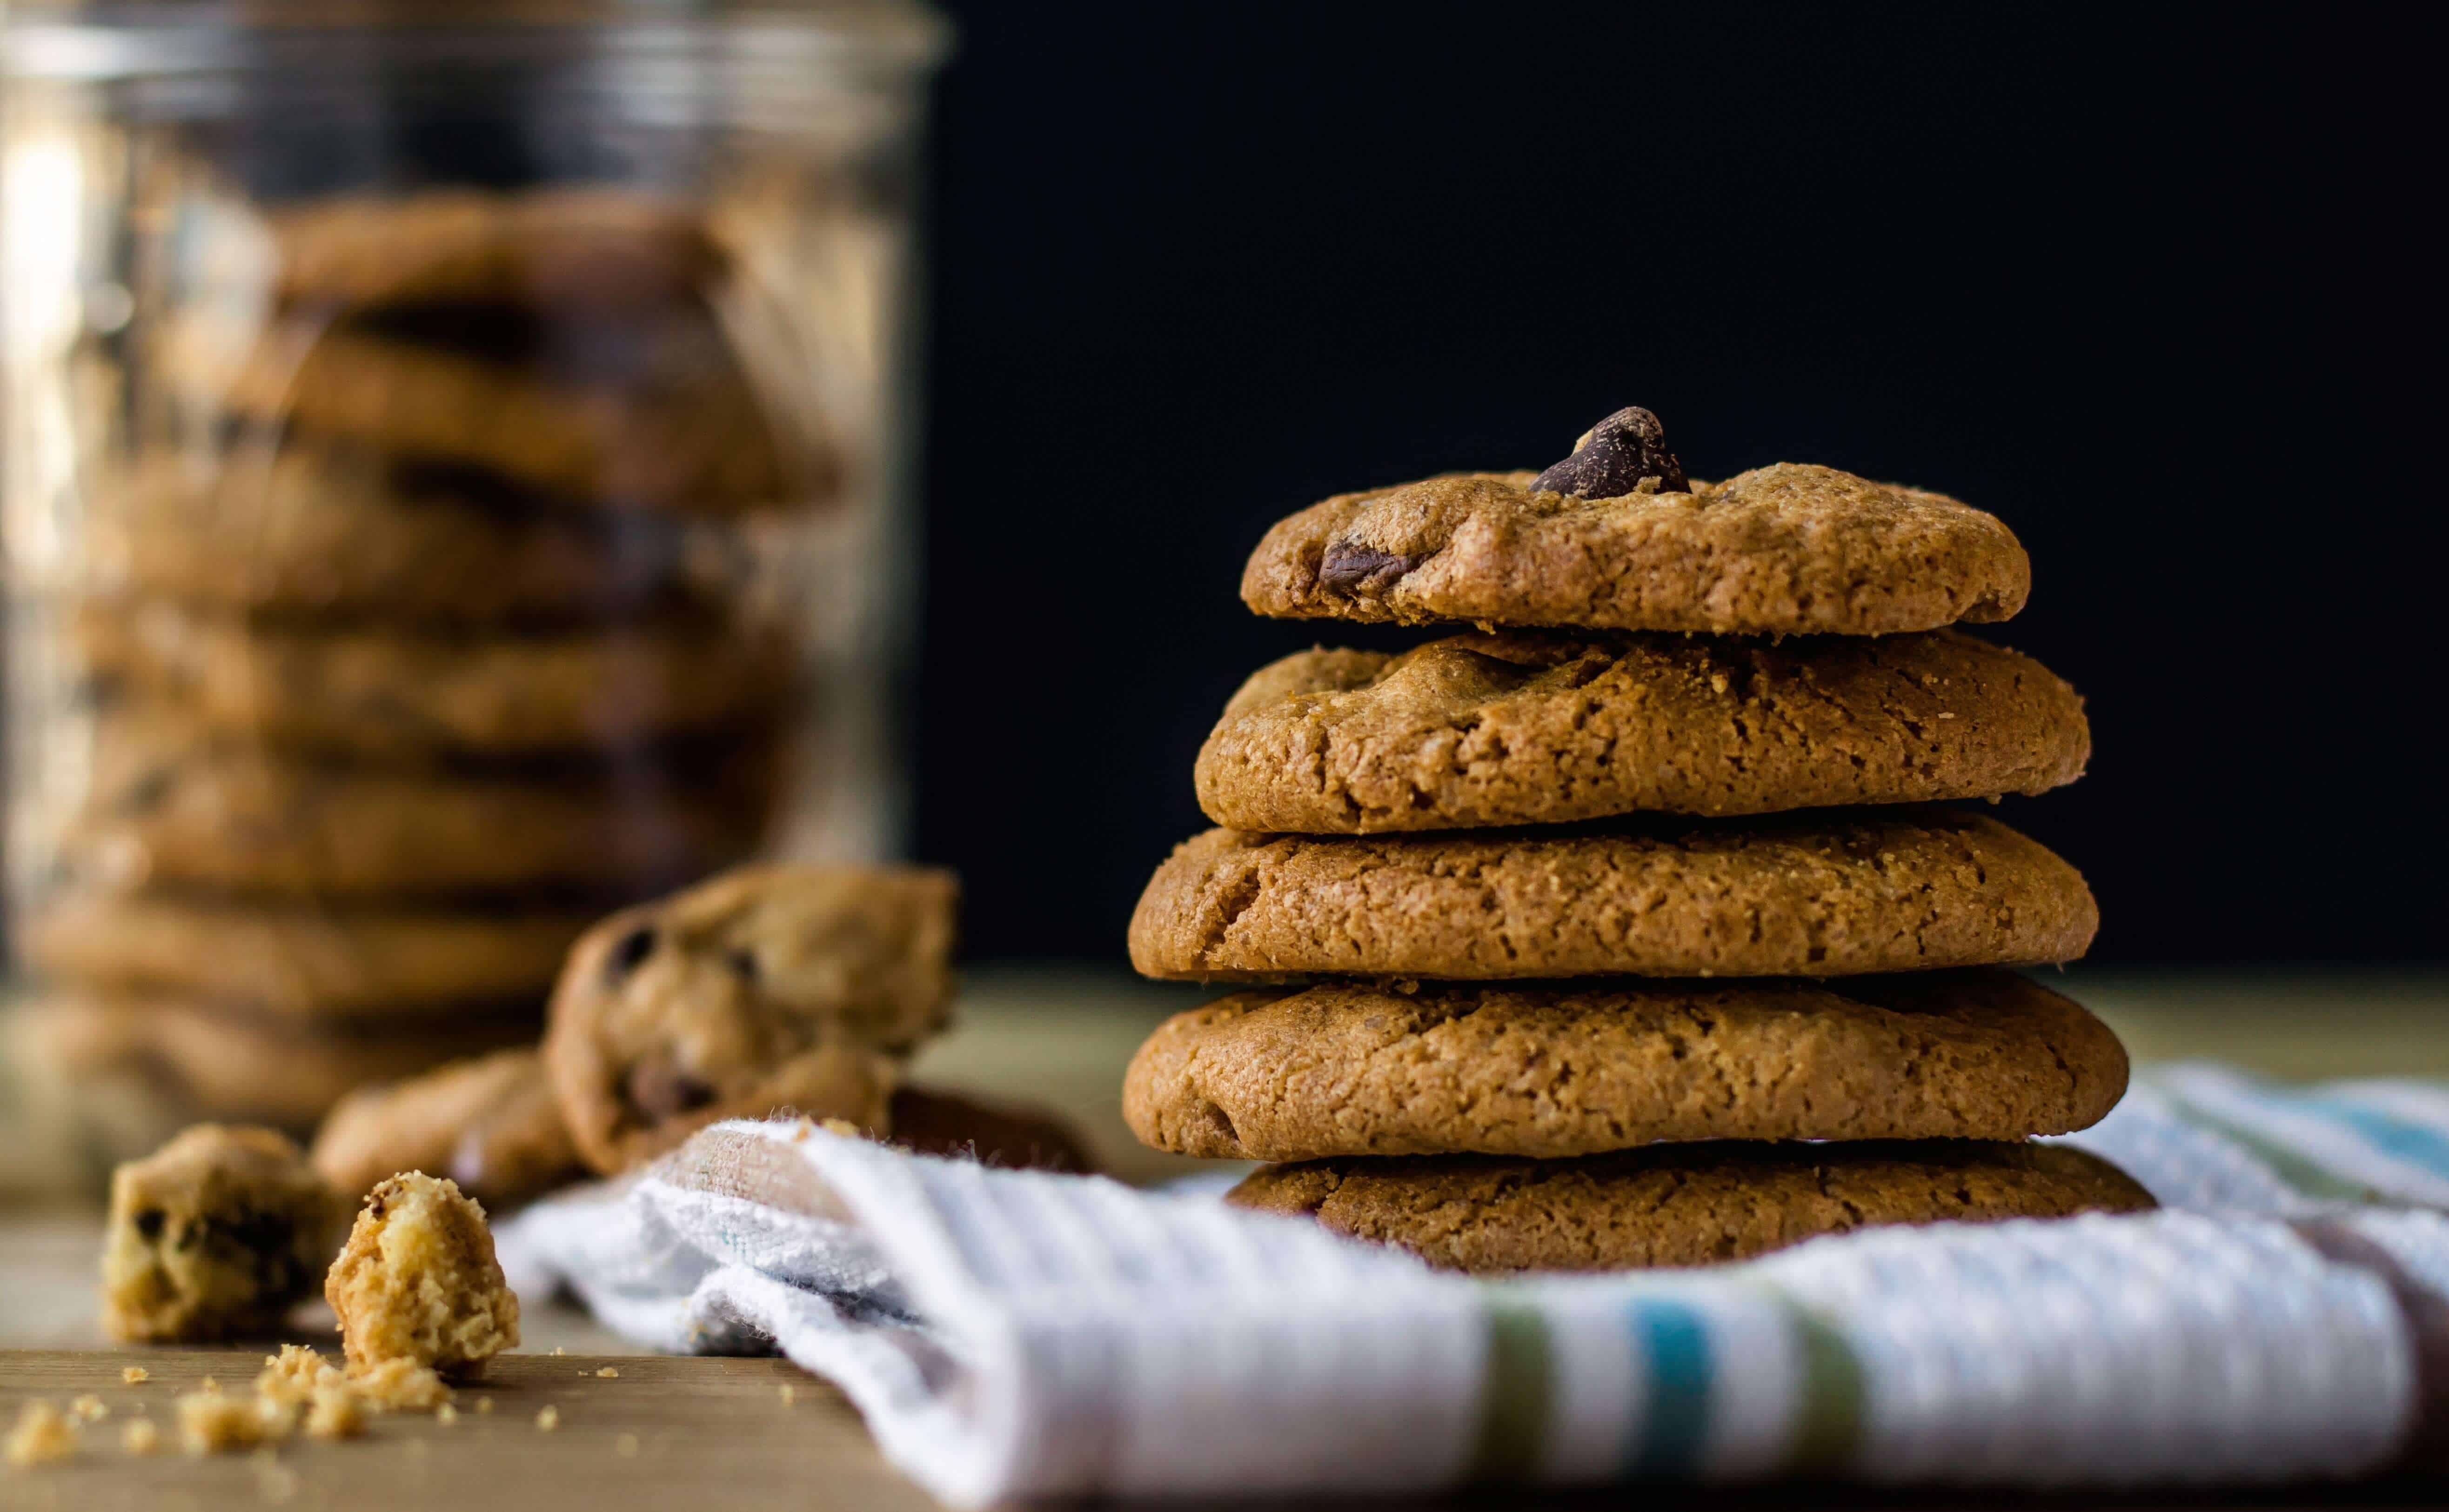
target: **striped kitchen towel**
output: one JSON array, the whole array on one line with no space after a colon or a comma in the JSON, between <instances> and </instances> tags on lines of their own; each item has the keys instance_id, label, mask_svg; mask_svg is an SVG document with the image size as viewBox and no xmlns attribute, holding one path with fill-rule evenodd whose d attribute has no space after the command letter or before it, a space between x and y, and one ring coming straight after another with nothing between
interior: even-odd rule
<instances>
[{"instance_id":1,"label":"striped kitchen towel","mask_svg":"<svg viewBox=\"0 0 2449 1512\"><path fill-rule=\"evenodd\" d=\"M2117 1161L2165 1204L2155 1215L1863 1231L1714 1270L1488 1282L1433 1273L1398 1253L1338 1238L1304 1221L1229 1210L1209 1190L1166 1192L926 1158L787 1123L727 1122L629 1180L543 1204L502 1227L501 1251L521 1292L569 1286L611 1328L652 1348L689 1351L779 1350L846 1392L893 1461L944 1500L962 1505L1059 1494L1422 1491L1489 1478L1565 1484L1643 1477L1757 1478L1791 1474L2027 1485L2251 1481L2364 1472L2424 1459L2448 1420L2449 1171L2449 1087L2386 1080L2286 1089L2209 1065L2148 1073L2108 1120L2072 1140Z\"/></svg>"}]
</instances>

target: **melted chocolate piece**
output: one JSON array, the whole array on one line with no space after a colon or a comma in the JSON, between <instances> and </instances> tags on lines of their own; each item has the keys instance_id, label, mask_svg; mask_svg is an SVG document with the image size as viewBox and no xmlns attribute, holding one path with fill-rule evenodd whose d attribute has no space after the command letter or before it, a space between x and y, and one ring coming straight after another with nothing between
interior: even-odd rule
<instances>
[{"instance_id":1,"label":"melted chocolate piece","mask_svg":"<svg viewBox=\"0 0 2449 1512\"><path fill-rule=\"evenodd\" d=\"M1688 492L1688 485L1678 460L1665 444L1663 426L1655 414L1640 407L1628 407L1612 413L1593 427L1570 456L1541 472L1532 486L1535 492L1553 492L1595 498L1611 498L1634 493L1644 479L1657 478L1660 492Z\"/></svg>"},{"instance_id":2,"label":"melted chocolate piece","mask_svg":"<svg viewBox=\"0 0 2449 1512\"><path fill-rule=\"evenodd\" d=\"M1423 558L1389 553L1353 543L1338 542L1327 546L1321 563L1320 579L1321 585L1333 591L1364 595L1379 593L1417 566Z\"/></svg>"},{"instance_id":3,"label":"melted chocolate piece","mask_svg":"<svg viewBox=\"0 0 2449 1512\"><path fill-rule=\"evenodd\" d=\"M608 984L616 987L654 951L658 942L654 927L642 925L626 935L615 945L606 958L605 973Z\"/></svg>"}]
</instances>

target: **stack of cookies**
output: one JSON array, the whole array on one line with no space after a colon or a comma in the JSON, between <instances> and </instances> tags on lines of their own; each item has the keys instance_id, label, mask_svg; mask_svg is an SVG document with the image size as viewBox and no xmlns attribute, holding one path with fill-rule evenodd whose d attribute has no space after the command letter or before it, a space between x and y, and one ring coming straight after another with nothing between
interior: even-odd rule
<instances>
[{"instance_id":1,"label":"stack of cookies","mask_svg":"<svg viewBox=\"0 0 2449 1512\"><path fill-rule=\"evenodd\" d=\"M749 370L723 315L738 278L701 219L689 209L608 190L451 191L302 205L138 293L154 318L132 352L131 454L90 486L80 533L89 557L40 626L63 705L48 717L32 847L20 846L21 947L56 990L32 1017L72 1076L145 1078L176 1112L306 1127L350 1086L534 1036L564 953L595 917L748 855L763 837L781 777L797 679L771 596L765 523L828 497L835 475L811 424Z\"/></svg>"},{"instance_id":2,"label":"stack of cookies","mask_svg":"<svg viewBox=\"0 0 2449 1512\"><path fill-rule=\"evenodd\" d=\"M1591 1270L1727 1260L1863 1224L2053 1215L2149 1206L2143 1190L2101 1160L2031 1139L2092 1124L2123 1094L2128 1063L2115 1036L2081 1007L2008 968L2079 957L2097 927L2090 890L2067 862L1965 801L2043 793L2081 775L2091 742L2079 697L2036 661L1953 627L2015 615L2030 585L2025 552L1998 520L1948 498L1808 465L1776 464L1715 484L1687 479L1654 415L1633 408L1608 417L1547 471L1461 474L1331 499L1278 524L1248 564L1243 597L1267 616L1452 627L1405 652L1312 649L1262 669L1235 696L1198 756L1197 794L1218 829L1183 844L1155 874L1130 924L1132 961L1147 976L1253 985L1161 1025L1128 1068L1124 1113L1145 1143L1185 1155L1271 1161L1233 1193L1243 1206L1293 1213L1464 1271Z\"/></svg>"}]
</instances>

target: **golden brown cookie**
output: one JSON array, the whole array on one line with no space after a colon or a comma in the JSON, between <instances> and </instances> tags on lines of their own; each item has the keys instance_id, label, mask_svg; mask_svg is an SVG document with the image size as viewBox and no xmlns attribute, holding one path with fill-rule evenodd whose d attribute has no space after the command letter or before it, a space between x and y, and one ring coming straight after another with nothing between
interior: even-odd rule
<instances>
[{"instance_id":1,"label":"golden brown cookie","mask_svg":"<svg viewBox=\"0 0 2449 1512\"><path fill-rule=\"evenodd\" d=\"M1263 980L1324 974L1467 979L1783 975L1828 977L1957 966L2061 962L2081 956L2097 927L2097 909L2080 873L2045 848L1988 816L1942 810L1840 811L1760 819L1614 823L1595 828L1385 837L1317 837L1211 831L1181 845L1148 883L1128 928L1132 965L1146 976L1207 980Z\"/></svg>"},{"instance_id":2,"label":"golden brown cookie","mask_svg":"<svg viewBox=\"0 0 2449 1512\"><path fill-rule=\"evenodd\" d=\"M688 297L721 275L726 262L696 210L683 203L611 185L576 185L514 193L451 188L390 197L339 197L276 211L267 219L278 257L277 296L285 302L358 308L435 303L533 305L598 309L657 304Z\"/></svg>"},{"instance_id":3,"label":"golden brown cookie","mask_svg":"<svg viewBox=\"0 0 2449 1512\"><path fill-rule=\"evenodd\" d=\"M312 1161L333 1186L345 1193L363 1193L387 1177L410 1170L449 1177L472 1197L497 1206L515 1203L587 1176L567 1133L539 1053L524 1046L445 1065L403 1081L361 1087L335 1106L316 1134Z\"/></svg>"},{"instance_id":4,"label":"golden brown cookie","mask_svg":"<svg viewBox=\"0 0 2449 1512\"><path fill-rule=\"evenodd\" d=\"M342 1343L352 1375L402 1360L432 1369L448 1380L478 1377L492 1355L519 1345L519 1307L498 1263L483 1209L448 1179L407 1172L382 1181L368 1194L345 1243L326 1278L325 1295L339 1321Z\"/></svg>"},{"instance_id":5,"label":"golden brown cookie","mask_svg":"<svg viewBox=\"0 0 2449 1512\"><path fill-rule=\"evenodd\" d=\"M608 1175L660 1153L709 1122L784 1110L882 1128L897 1070L891 1059L942 1025L950 1007L957 884L949 872L917 868L775 867L743 869L665 900L607 918L574 947L554 995L544 1054L570 1132L588 1163Z\"/></svg>"},{"instance_id":6,"label":"golden brown cookie","mask_svg":"<svg viewBox=\"0 0 2449 1512\"><path fill-rule=\"evenodd\" d=\"M1032 1106L993 1101L963 1094L906 1085L895 1090L889 1103L889 1139L920 1154L974 1161L1003 1169L1029 1169L1090 1175L1098 1169L1077 1131L1051 1112Z\"/></svg>"},{"instance_id":7,"label":"golden brown cookie","mask_svg":"<svg viewBox=\"0 0 2449 1512\"><path fill-rule=\"evenodd\" d=\"M1677 492L1649 489L1599 499L1535 489L1533 472L1464 473L1331 498L1275 525L1247 564L1241 593L1254 612L1278 617L1420 624L1453 622L1511 626L1737 634L1889 634L2012 618L2029 594L2030 562L2014 534L1995 517L1937 493L1872 481L1820 465L1782 463Z\"/></svg>"},{"instance_id":8,"label":"golden brown cookie","mask_svg":"<svg viewBox=\"0 0 2449 1512\"><path fill-rule=\"evenodd\" d=\"M313 1031L185 1000L125 997L57 991L18 1004L19 1041L29 1059L61 1082L111 1097L133 1093L185 1118L260 1122L294 1132L309 1132L331 1106L360 1084L396 1081L448 1061L533 1040L537 1024L532 1013L492 1015L389 1032Z\"/></svg>"},{"instance_id":9,"label":"golden brown cookie","mask_svg":"<svg viewBox=\"0 0 2449 1512\"><path fill-rule=\"evenodd\" d=\"M399 771L323 764L222 742L183 746L160 723L105 720L98 734L93 787L64 849L76 871L105 890L211 887L291 898L383 901L544 890L611 899L638 896L738 859L754 848L759 817L718 787L695 792L648 764L633 786L598 773L581 776Z\"/></svg>"},{"instance_id":10,"label":"golden brown cookie","mask_svg":"<svg viewBox=\"0 0 2449 1512\"><path fill-rule=\"evenodd\" d=\"M1245 1179L1227 1198L1244 1208L1312 1216L1334 1232L1411 1251L1437 1268L1484 1273L1539 1271L1590 1272L1741 1260L1817 1236L1880 1225L1991 1221L2148 1210L2155 1205L2147 1191L2109 1162L2071 1147L2033 1143L1931 1140L1810 1144L1728 1141L1658 1146L1573 1159L1537 1161L1461 1156L1386 1159L1340 1159L1264 1168Z\"/></svg>"},{"instance_id":11,"label":"golden brown cookie","mask_svg":"<svg viewBox=\"0 0 2449 1512\"><path fill-rule=\"evenodd\" d=\"M107 698L143 698L214 732L235 737L387 758L418 752L503 756L595 750L769 722L791 697L783 649L770 638L717 622L680 618L571 630L498 633L275 624L190 611L163 601L101 600L79 606L69 630L88 677Z\"/></svg>"},{"instance_id":12,"label":"golden brown cookie","mask_svg":"<svg viewBox=\"0 0 2449 1512\"><path fill-rule=\"evenodd\" d=\"M18 941L28 963L54 979L108 991L189 997L241 1005L270 1016L314 1023L401 1024L462 1014L471 1006L545 1001L569 947L591 921L584 914L491 910L441 911L381 906L353 909L192 895L118 894L85 889L51 899L24 915Z\"/></svg>"},{"instance_id":13,"label":"golden brown cookie","mask_svg":"<svg viewBox=\"0 0 2449 1512\"><path fill-rule=\"evenodd\" d=\"M146 1158L122 1165L114 1174L102 1264L103 1324L111 1336L125 1342L195 1341L276 1332L290 1310L306 1296L338 1247L347 1211L343 1198L325 1184L291 1140L269 1129L201 1124L186 1130Z\"/></svg>"},{"instance_id":14,"label":"golden brown cookie","mask_svg":"<svg viewBox=\"0 0 2449 1512\"><path fill-rule=\"evenodd\" d=\"M87 542L96 589L104 593L132 592L207 609L453 622L624 619L717 588L711 550L696 550L683 527L659 518L544 510L498 491L485 497L463 477L415 468L358 448L291 441L281 445L247 444L201 458L164 451L142 458L125 476L98 488L89 506Z\"/></svg>"},{"instance_id":15,"label":"golden brown cookie","mask_svg":"<svg viewBox=\"0 0 2449 1512\"><path fill-rule=\"evenodd\" d=\"M2013 1139L2081 1129L2104 1116L2126 1089L2128 1060L2114 1034L2079 1005L2008 971L1977 969L1811 982L1780 979L1643 985L1622 980L1522 987L1331 986L1238 994L1167 1020L1133 1057L1124 1084L1124 1117L1144 1144L1186 1156L1270 1160L1460 1153L1554 1158L1608 1152L1662 1139Z\"/></svg>"},{"instance_id":16,"label":"golden brown cookie","mask_svg":"<svg viewBox=\"0 0 2449 1512\"><path fill-rule=\"evenodd\" d=\"M1761 641L1658 636L1615 639L1517 634L1452 636L1398 655L1345 650L1302 652L1261 670L1236 694L1199 754L1195 777L1202 809L1218 824L1244 831L1359 833L1567 822L1644 811L1719 815L2039 793L2079 777L2091 747L2081 699L2032 659L1951 630L1911 636Z\"/></svg>"},{"instance_id":17,"label":"golden brown cookie","mask_svg":"<svg viewBox=\"0 0 2449 1512\"><path fill-rule=\"evenodd\" d=\"M484 469L527 488L602 507L723 513L824 496L832 478L779 436L727 337L703 308L664 307L632 322L550 319L470 328L448 318L389 326L293 316L262 328L196 319L168 329L161 354L162 374L201 422L230 416L260 425L280 425L411 458Z\"/></svg>"}]
</instances>

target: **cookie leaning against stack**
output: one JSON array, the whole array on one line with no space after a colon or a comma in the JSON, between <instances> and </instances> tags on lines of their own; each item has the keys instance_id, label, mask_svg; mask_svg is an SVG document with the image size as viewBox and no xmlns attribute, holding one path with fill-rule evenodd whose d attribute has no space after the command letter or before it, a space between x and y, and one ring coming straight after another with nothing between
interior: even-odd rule
<instances>
[{"instance_id":1,"label":"cookie leaning against stack","mask_svg":"<svg viewBox=\"0 0 2449 1512\"><path fill-rule=\"evenodd\" d=\"M82 746L57 762L89 777L45 811L60 815L43 893L23 916L29 956L54 986L39 1020L76 1079L142 1080L183 1116L270 1119L302 1132L362 1069L396 1075L485 1046L532 1041L564 952L593 918L746 858L769 829L797 695L786 633L758 606L757 543L772 513L828 503L838 472L823 442L767 400L718 313L738 274L696 208L623 191L541 186L511 194L453 190L299 204L267 220L277 264L253 300L210 292L145 325L141 400L125 462L87 499L88 560L50 610L50 633L78 685L56 723Z\"/></svg>"},{"instance_id":2,"label":"cookie leaning against stack","mask_svg":"<svg viewBox=\"0 0 2449 1512\"><path fill-rule=\"evenodd\" d=\"M1725 1260L1865 1224L2042 1216L2150 1206L2148 1193L2094 1157L2029 1141L2097 1121L2124 1092L2128 1061L2113 1034L2082 1007L2008 969L2080 957L2098 921L2082 876L2043 846L1959 802L2052 790L2081 775L2091 746L2080 698L2039 663L1954 627L2012 617L2030 591L2026 555L1998 520L1940 495L1785 463L1714 484L1687 479L1654 415L1633 408L1608 417L1548 471L1455 475L1328 500L1276 525L1248 563L1243 596L1262 615L1449 627L1405 653L1314 649L1261 669L1231 700L1197 758L1197 795L1219 829L1184 843L1155 873L1129 926L1133 965L1150 977L1263 984L1167 1021L1133 1058L1124 1113L1143 1142L1185 1155L1273 1161L1231 1196L1470 1271L1591 1270Z\"/></svg>"}]
</instances>

